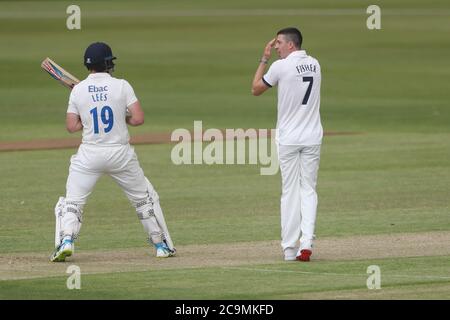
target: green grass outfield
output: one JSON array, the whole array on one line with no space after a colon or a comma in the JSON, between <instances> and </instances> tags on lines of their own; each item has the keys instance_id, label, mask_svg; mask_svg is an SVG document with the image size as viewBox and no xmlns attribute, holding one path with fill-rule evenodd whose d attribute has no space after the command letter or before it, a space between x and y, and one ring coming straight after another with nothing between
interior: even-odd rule
<instances>
[{"instance_id":1,"label":"green grass outfield","mask_svg":"<svg viewBox=\"0 0 450 320\"><path fill-rule=\"evenodd\" d=\"M256 265L251 268L225 267L187 269L92 275L82 276L81 290L67 290L65 277L2 282L2 291L1 298L24 299L52 299L56 297L63 299L190 299L319 299L349 298L418 299L429 298L440 299L446 296L450 287L450 276L442 279L441 274L447 270L442 266L449 261L441 256L425 259L412 258L373 260L368 261L315 263L304 265L300 268L298 264L282 263L267 265ZM365 273L367 266L375 263L382 266L382 286L380 290L368 290L365 286L368 275ZM411 267L427 269L427 275L411 274Z\"/></svg>"},{"instance_id":2,"label":"green grass outfield","mask_svg":"<svg viewBox=\"0 0 450 320\"><path fill-rule=\"evenodd\" d=\"M325 131L359 132L355 135L325 136L318 184L319 209L316 233L318 240L411 235L432 235L450 233L450 114L448 84L450 73L448 37L450 6L447 1L435 1L433 5L420 2L382 1L382 31L369 31L366 27L368 1L220 1L174 1L129 1L125 2L81 1L82 30L68 31L65 27L65 8L71 3L62 1L0 2L0 75L0 142L69 137L63 128L68 92L39 68L41 60L48 56L80 78L86 73L81 63L86 45L100 39L109 43L117 57L116 76L128 79L142 103L147 115L145 126L131 129L131 133L169 132L177 128L193 129L193 120L202 120L204 128L273 128L276 117L276 90L257 98L250 96L250 84L264 45L283 26L298 25L304 33L304 48L321 62L323 76L321 112ZM380 253L343 259L318 253L310 264L290 263L263 256L269 253L261 249L261 259L234 261L232 265L154 266L153 251L148 250L149 269L116 269L112 258L109 271L82 273L92 264L76 256L85 253L91 257L105 250L143 250L147 245L142 227L122 191L106 177L100 180L85 209L84 222L76 253L70 263L55 266L48 264L51 274L46 274L46 257L52 251L54 226L53 208L59 196L64 194L69 161L75 150L0 152L0 277L0 299L407 299L448 299L450 295L449 250L435 251L418 242L417 248L425 248L423 254L399 253L398 257ZM141 164L160 195L161 203L173 237L180 251L179 261L184 261L183 248L260 243L279 240L280 176L260 176L258 165L209 166L205 165L175 166L170 161L171 145L147 145L135 147ZM65 268L72 264L80 265L82 274L82 290L67 290ZM368 265L379 265L382 273L382 290L367 290ZM21 275L15 279L7 274L14 266ZM375 244L388 252L392 242ZM34 260L44 269L33 270ZM209 256L198 256L202 262Z\"/></svg>"}]
</instances>

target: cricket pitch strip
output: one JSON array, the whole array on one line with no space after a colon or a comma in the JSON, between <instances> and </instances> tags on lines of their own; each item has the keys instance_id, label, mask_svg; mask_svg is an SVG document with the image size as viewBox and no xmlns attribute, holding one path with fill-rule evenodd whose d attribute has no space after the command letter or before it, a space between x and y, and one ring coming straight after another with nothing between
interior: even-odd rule
<instances>
[{"instance_id":1,"label":"cricket pitch strip","mask_svg":"<svg viewBox=\"0 0 450 320\"><path fill-rule=\"evenodd\" d=\"M31 253L0 253L0 281L66 276L66 268L73 263L80 267L84 274L94 274L124 272L137 272L154 270L214 267L249 267L257 265L284 263L279 240L270 241L247 242L201 245L185 245L177 246L177 257L165 259L155 259L153 248L145 247L128 249L85 251L76 249L74 256L67 259L66 263L53 263L49 262L50 247L49 252ZM317 239L311 263L318 261L342 261L372 259L450 255L450 231L438 231L432 232L342 237L333 237ZM300 263L298 262L284 262L288 263Z\"/></svg>"}]
</instances>

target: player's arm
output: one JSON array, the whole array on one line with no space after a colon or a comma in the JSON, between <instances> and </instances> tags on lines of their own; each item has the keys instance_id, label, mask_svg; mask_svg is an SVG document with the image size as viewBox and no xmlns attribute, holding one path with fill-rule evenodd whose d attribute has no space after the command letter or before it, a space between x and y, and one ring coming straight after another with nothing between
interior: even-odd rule
<instances>
[{"instance_id":1,"label":"player's arm","mask_svg":"<svg viewBox=\"0 0 450 320\"><path fill-rule=\"evenodd\" d=\"M66 127L68 131L68 132L73 133L82 130L83 126L79 115L77 114L68 112L66 115Z\"/></svg>"},{"instance_id":2,"label":"player's arm","mask_svg":"<svg viewBox=\"0 0 450 320\"><path fill-rule=\"evenodd\" d=\"M127 124L131 125L132 126L138 126L143 124L144 122L144 113L139 101L137 101L128 106L129 114L128 116L127 114L126 120Z\"/></svg>"},{"instance_id":3,"label":"player's arm","mask_svg":"<svg viewBox=\"0 0 450 320\"><path fill-rule=\"evenodd\" d=\"M255 74L252 85L252 93L254 96L258 96L265 92L266 90L270 88L270 86L266 84L263 80L263 76L267 65L267 63L271 56L271 51L273 47L275 44L276 38L275 38L268 42L264 50L263 56L261 59L258 67Z\"/></svg>"}]
</instances>

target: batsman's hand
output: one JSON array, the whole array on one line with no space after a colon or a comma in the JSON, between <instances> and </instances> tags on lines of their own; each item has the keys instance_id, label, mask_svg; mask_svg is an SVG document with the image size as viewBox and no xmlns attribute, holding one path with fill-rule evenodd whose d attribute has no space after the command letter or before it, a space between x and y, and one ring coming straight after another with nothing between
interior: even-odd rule
<instances>
[{"instance_id":1,"label":"batsman's hand","mask_svg":"<svg viewBox=\"0 0 450 320\"><path fill-rule=\"evenodd\" d=\"M265 47L263 55L263 58L267 59L266 60L270 59L273 47L275 46L276 38L274 38L268 42Z\"/></svg>"}]
</instances>

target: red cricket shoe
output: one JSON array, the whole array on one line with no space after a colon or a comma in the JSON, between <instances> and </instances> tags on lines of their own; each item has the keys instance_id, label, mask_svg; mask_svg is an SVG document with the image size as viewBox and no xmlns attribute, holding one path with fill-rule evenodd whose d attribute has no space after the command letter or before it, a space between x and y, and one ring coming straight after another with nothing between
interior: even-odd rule
<instances>
[{"instance_id":1,"label":"red cricket shoe","mask_svg":"<svg viewBox=\"0 0 450 320\"><path fill-rule=\"evenodd\" d=\"M305 250L301 250L300 255L296 257L296 260L306 262L310 261L310 256L312 255L312 251L311 250L303 249Z\"/></svg>"}]
</instances>

